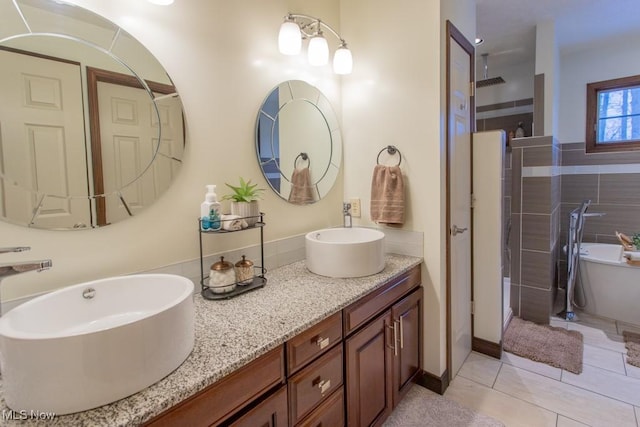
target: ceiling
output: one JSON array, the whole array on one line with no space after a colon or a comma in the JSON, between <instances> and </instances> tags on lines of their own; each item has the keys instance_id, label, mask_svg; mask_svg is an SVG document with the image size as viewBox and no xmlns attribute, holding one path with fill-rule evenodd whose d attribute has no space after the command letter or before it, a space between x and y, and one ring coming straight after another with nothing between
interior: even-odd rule
<instances>
[{"instance_id":1,"label":"ceiling","mask_svg":"<svg viewBox=\"0 0 640 427\"><path fill-rule=\"evenodd\" d=\"M561 54L582 48L586 45L627 36L640 36L640 0L476 0L477 8L477 35L486 41L475 49L477 60L483 52L489 54L488 60L491 66L499 68L525 62L533 62L535 58L535 29L537 24L550 21L555 21L556 37Z\"/></svg>"}]
</instances>

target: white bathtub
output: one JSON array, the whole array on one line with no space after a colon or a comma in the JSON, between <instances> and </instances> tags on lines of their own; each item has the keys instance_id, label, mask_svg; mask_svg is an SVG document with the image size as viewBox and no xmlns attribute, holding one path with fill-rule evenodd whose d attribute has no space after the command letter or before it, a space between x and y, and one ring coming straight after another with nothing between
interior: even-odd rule
<instances>
[{"instance_id":1,"label":"white bathtub","mask_svg":"<svg viewBox=\"0 0 640 427\"><path fill-rule=\"evenodd\" d=\"M585 312L604 317L640 326L640 310L638 306L640 299L640 267L630 266L622 256L622 245L613 244L582 243L581 247L579 279L586 296L586 303ZM580 296L580 290L576 291Z\"/></svg>"}]
</instances>

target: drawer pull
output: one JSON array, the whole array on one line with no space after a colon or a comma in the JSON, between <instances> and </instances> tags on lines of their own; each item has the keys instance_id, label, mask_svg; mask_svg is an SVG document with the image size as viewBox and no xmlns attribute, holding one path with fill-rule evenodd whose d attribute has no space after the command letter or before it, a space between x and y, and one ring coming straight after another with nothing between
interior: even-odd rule
<instances>
[{"instance_id":1,"label":"drawer pull","mask_svg":"<svg viewBox=\"0 0 640 427\"><path fill-rule=\"evenodd\" d=\"M321 349L323 349L329 346L330 340L329 336L325 338L319 337L318 336L315 340L316 345Z\"/></svg>"},{"instance_id":2,"label":"drawer pull","mask_svg":"<svg viewBox=\"0 0 640 427\"><path fill-rule=\"evenodd\" d=\"M403 329L403 318L401 317L400 316L398 322L399 324L400 345L401 350L402 349L404 348Z\"/></svg>"},{"instance_id":3,"label":"drawer pull","mask_svg":"<svg viewBox=\"0 0 640 427\"><path fill-rule=\"evenodd\" d=\"M331 381L329 380L323 380L325 381L321 381L318 385L319 390L320 389L322 396L331 386Z\"/></svg>"},{"instance_id":4,"label":"drawer pull","mask_svg":"<svg viewBox=\"0 0 640 427\"><path fill-rule=\"evenodd\" d=\"M393 340L393 345L386 344L389 348L393 349L394 353L394 357L398 355L398 350L397 346L398 340L397 334L396 321L395 322L394 320L393 325L387 325L385 326L393 331L393 336L392 334Z\"/></svg>"},{"instance_id":5,"label":"drawer pull","mask_svg":"<svg viewBox=\"0 0 640 427\"><path fill-rule=\"evenodd\" d=\"M322 380L320 376L313 380L312 385L318 387L322 395L331 387L331 383L330 379L324 380Z\"/></svg>"}]
</instances>

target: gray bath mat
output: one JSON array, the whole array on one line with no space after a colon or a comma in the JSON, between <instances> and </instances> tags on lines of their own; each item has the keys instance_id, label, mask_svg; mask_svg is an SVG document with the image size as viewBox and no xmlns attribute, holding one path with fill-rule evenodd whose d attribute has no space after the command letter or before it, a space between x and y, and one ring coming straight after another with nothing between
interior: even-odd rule
<instances>
[{"instance_id":1,"label":"gray bath mat","mask_svg":"<svg viewBox=\"0 0 640 427\"><path fill-rule=\"evenodd\" d=\"M502 423L488 416L479 413L417 385L413 385L406 395L383 425L383 427L440 427L444 426L451 427L505 427Z\"/></svg>"},{"instance_id":2,"label":"gray bath mat","mask_svg":"<svg viewBox=\"0 0 640 427\"><path fill-rule=\"evenodd\" d=\"M626 360L628 364L638 367L640 367L640 334L628 331L623 331L623 337L625 342L625 346L627 350L627 355Z\"/></svg>"},{"instance_id":3,"label":"gray bath mat","mask_svg":"<svg viewBox=\"0 0 640 427\"><path fill-rule=\"evenodd\" d=\"M540 325L514 317L511 321L504 334L503 341L504 350L526 358L566 370L579 375L582 371L583 349L583 335L578 331L572 331L562 328L545 325Z\"/></svg>"}]
</instances>

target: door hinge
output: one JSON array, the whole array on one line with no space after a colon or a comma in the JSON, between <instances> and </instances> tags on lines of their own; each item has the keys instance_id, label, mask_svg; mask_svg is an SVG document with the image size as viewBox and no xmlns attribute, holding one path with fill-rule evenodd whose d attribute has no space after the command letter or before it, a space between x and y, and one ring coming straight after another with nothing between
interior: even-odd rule
<instances>
[{"instance_id":1,"label":"door hinge","mask_svg":"<svg viewBox=\"0 0 640 427\"><path fill-rule=\"evenodd\" d=\"M475 97L475 83L476 82L472 81L470 83L470 97Z\"/></svg>"},{"instance_id":2,"label":"door hinge","mask_svg":"<svg viewBox=\"0 0 640 427\"><path fill-rule=\"evenodd\" d=\"M470 196L470 206L471 208L475 208L475 201L476 201L475 197L473 193L471 193Z\"/></svg>"},{"instance_id":3,"label":"door hinge","mask_svg":"<svg viewBox=\"0 0 640 427\"><path fill-rule=\"evenodd\" d=\"M470 306L472 316L474 313L475 315L475 305L474 301L470 301Z\"/></svg>"}]
</instances>

